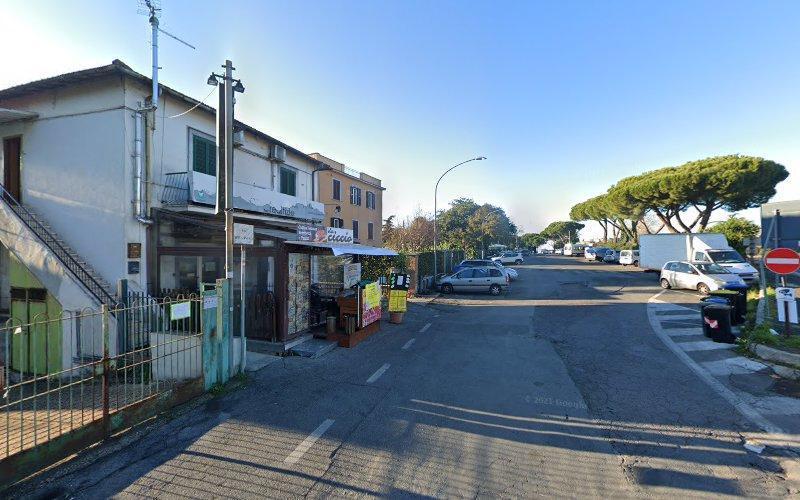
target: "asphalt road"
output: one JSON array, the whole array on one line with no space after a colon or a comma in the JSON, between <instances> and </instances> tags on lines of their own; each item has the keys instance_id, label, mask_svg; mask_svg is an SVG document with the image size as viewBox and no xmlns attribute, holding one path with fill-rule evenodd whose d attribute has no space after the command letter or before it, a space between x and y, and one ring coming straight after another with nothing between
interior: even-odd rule
<instances>
[{"instance_id":1,"label":"asphalt road","mask_svg":"<svg viewBox=\"0 0 800 500\"><path fill-rule=\"evenodd\" d=\"M797 445L800 419L796 387L778 382L762 370L722 369L739 363L734 352L705 344L688 329L697 297L690 293L660 293L655 275L575 258L548 256L528 259L510 293L499 297L458 295L442 297L426 305L414 304L402 326L384 325L382 331L354 349L338 349L319 359L289 358L255 373L244 388L195 406L132 437L92 463L57 469L36 486L36 492L77 498L124 497L292 497L355 496L486 497L575 496L592 497L741 495L776 496L798 493L798 468L786 447Z\"/></svg>"}]
</instances>

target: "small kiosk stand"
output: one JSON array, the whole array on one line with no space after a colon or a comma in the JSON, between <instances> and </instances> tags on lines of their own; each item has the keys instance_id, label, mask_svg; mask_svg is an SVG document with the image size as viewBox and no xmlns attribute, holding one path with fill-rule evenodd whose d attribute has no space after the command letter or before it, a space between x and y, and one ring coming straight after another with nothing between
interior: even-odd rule
<instances>
[{"instance_id":1,"label":"small kiosk stand","mask_svg":"<svg viewBox=\"0 0 800 500\"><path fill-rule=\"evenodd\" d=\"M348 348L353 347L372 334L380 330L381 308L381 289L378 282L370 282L360 281L355 296L337 298L337 303L339 307L339 326L344 329L344 334L340 333L328 334L327 338L338 342L339 346Z\"/></svg>"}]
</instances>

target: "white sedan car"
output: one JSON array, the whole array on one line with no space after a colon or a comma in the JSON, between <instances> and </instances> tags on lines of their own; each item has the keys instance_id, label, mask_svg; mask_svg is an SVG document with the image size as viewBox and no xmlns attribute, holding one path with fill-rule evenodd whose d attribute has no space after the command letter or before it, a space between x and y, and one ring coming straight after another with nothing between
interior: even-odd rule
<instances>
[{"instance_id":1,"label":"white sedan car","mask_svg":"<svg viewBox=\"0 0 800 500\"><path fill-rule=\"evenodd\" d=\"M722 289L731 284L745 286L744 281L737 275L730 272L718 264L703 262L688 262L672 261L665 264L661 271L660 282L661 287L665 289L675 288L690 289L696 290L706 296L710 291Z\"/></svg>"}]
</instances>

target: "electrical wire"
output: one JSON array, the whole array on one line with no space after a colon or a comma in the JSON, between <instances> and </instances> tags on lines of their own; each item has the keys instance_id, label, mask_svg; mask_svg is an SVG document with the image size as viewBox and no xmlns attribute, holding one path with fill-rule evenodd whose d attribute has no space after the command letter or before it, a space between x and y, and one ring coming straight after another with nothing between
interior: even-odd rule
<instances>
[{"instance_id":1,"label":"electrical wire","mask_svg":"<svg viewBox=\"0 0 800 500\"><path fill-rule=\"evenodd\" d=\"M176 118L185 115L192 111L202 104L203 104L206 99L211 96L212 93L217 89L215 85L208 94L199 102L194 106L183 112L169 117L167 117L171 119Z\"/></svg>"}]
</instances>

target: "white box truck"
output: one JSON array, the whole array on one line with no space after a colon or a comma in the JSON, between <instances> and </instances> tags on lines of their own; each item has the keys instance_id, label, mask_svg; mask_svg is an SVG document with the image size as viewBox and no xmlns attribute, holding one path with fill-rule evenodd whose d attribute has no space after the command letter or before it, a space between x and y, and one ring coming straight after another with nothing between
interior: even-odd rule
<instances>
[{"instance_id":1,"label":"white box truck","mask_svg":"<svg viewBox=\"0 0 800 500\"><path fill-rule=\"evenodd\" d=\"M706 262L713 262L740 276L747 284L755 284L759 278L758 271L752 266L735 250L729 245L724 234L714 233L674 234L639 235L640 252L640 268L647 270L661 270L665 263L671 261Z\"/></svg>"}]
</instances>

